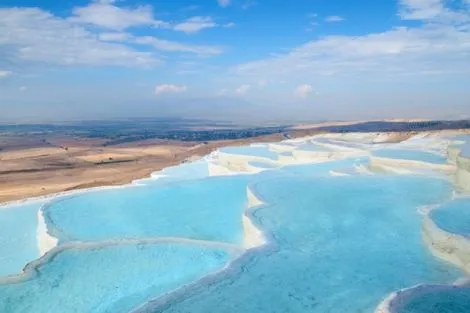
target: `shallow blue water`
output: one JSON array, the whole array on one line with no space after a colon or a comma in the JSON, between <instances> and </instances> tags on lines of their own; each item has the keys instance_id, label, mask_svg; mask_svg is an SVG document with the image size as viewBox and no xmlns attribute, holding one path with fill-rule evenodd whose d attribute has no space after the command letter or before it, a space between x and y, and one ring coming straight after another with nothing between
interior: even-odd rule
<instances>
[{"instance_id":1,"label":"shallow blue water","mask_svg":"<svg viewBox=\"0 0 470 313\"><path fill-rule=\"evenodd\" d=\"M137 180L138 185L147 185L160 186L172 182L188 180L192 180L201 179L209 177L209 173L208 164L206 160L196 160L198 161L183 163L177 166L166 168L159 172L152 173L153 177Z\"/></svg>"},{"instance_id":2,"label":"shallow blue water","mask_svg":"<svg viewBox=\"0 0 470 313\"><path fill-rule=\"evenodd\" d=\"M399 149L380 149L373 152L374 156L396 159L422 161L430 163L441 164L446 162L446 157L434 153L423 151L415 150Z\"/></svg>"},{"instance_id":3,"label":"shallow blue water","mask_svg":"<svg viewBox=\"0 0 470 313\"><path fill-rule=\"evenodd\" d=\"M353 177L299 176L286 175L257 183L256 188L263 199L272 204L253 213L255 221L272 236L274 243L269 249L249 253L244 261L224 278L209 285L194 289L185 296L173 299L163 307L155 308L153 312L203 313L212 312L322 312L340 313L372 312L384 297L394 291L420 283L451 282L461 274L458 270L434 258L422 242L420 231L421 217L417 212L417 207L442 201L450 197L451 186L443 180L406 176L365 176Z\"/></svg>"},{"instance_id":4,"label":"shallow blue water","mask_svg":"<svg viewBox=\"0 0 470 313\"><path fill-rule=\"evenodd\" d=\"M464 157L470 157L470 138L466 143L461 146L461 151L460 155Z\"/></svg>"},{"instance_id":5,"label":"shallow blue water","mask_svg":"<svg viewBox=\"0 0 470 313\"><path fill-rule=\"evenodd\" d=\"M300 145L298 148L298 150L312 151L317 152L325 152L332 151L323 146L310 143L308 143L306 144Z\"/></svg>"},{"instance_id":6,"label":"shallow blue water","mask_svg":"<svg viewBox=\"0 0 470 313\"><path fill-rule=\"evenodd\" d=\"M430 213L430 216L439 228L451 233L467 236L470 236L470 198L464 198L460 199L454 200L443 205Z\"/></svg>"},{"instance_id":7,"label":"shallow blue water","mask_svg":"<svg viewBox=\"0 0 470 313\"><path fill-rule=\"evenodd\" d=\"M209 176L208 166L206 160L197 160L199 161L185 163L178 166L168 168L163 170L162 173L169 176L170 178L185 179L197 179L207 177Z\"/></svg>"},{"instance_id":8,"label":"shallow blue water","mask_svg":"<svg viewBox=\"0 0 470 313\"><path fill-rule=\"evenodd\" d=\"M401 309L398 311L401 313L466 313L470 312L470 288L456 288L444 291L434 292L429 292L419 296L415 297Z\"/></svg>"},{"instance_id":9,"label":"shallow blue water","mask_svg":"<svg viewBox=\"0 0 470 313\"><path fill-rule=\"evenodd\" d=\"M349 158L342 160L335 160L327 162L314 164L296 165L292 165L283 167L282 171L289 173L293 175L306 176L330 176L330 171L335 170L353 170L356 164L362 164L366 162L366 158Z\"/></svg>"},{"instance_id":10,"label":"shallow blue water","mask_svg":"<svg viewBox=\"0 0 470 313\"><path fill-rule=\"evenodd\" d=\"M53 202L45 211L50 230L62 242L116 240L127 238L179 237L239 244L243 243L243 228L241 218L246 206L246 188L249 183L269 205L253 212L253 219L272 239L272 244L266 248L251 251L222 278L209 285L201 285L180 297L176 297L154 312L196 313L221 312L319 312L343 313L372 312L384 297L394 291L420 283L449 283L461 275L460 271L435 259L421 241L421 217L417 212L418 207L442 202L450 199L452 187L444 180L409 176L367 176L331 177L330 170L344 171L354 174L354 165L366 162L361 158L307 165L286 166L279 170L263 172L257 175L208 178L208 168L203 160L162 171L169 177L154 181L145 186L95 191ZM146 301L222 267L231 257L221 249L172 244L141 244L93 249L74 249L61 253L49 263L41 267L38 275L22 283L0 286L0 312L125 312ZM235 147L235 153L277 159L277 154L264 147ZM422 160L422 152L409 150L397 150ZM36 224L27 231L35 236ZM252 161L265 168L270 163ZM9 229L21 235L23 229Z\"/></svg>"},{"instance_id":11,"label":"shallow blue water","mask_svg":"<svg viewBox=\"0 0 470 313\"><path fill-rule=\"evenodd\" d=\"M244 155L260 157L276 160L278 156L275 152L268 150L270 149L266 146L250 146L246 147L228 147L220 149L220 151L225 153L239 155Z\"/></svg>"},{"instance_id":12,"label":"shallow blue water","mask_svg":"<svg viewBox=\"0 0 470 313\"><path fill-rule=\"evenodd\" d=\"M37 227L37 213L43 202L30 203L14 205L0 209L0 276L15 274L21 271L26 264L39 257L39 251L37 245L36 235Z\"/></svg>"},{"instance_id":13,"label":"shallow blue water","mask_svg":"<svg viewBox=\"0 0 470 313\"><path fill-rule=\"evenodd\" d=\"M315 141L318 142L338 146L350 148L356 148L356 149L361 146L361 143L349 142L344 140L327 138L316 138Z\"/></svg>"},{"instance_id":14,"label":"shallow blue water","mask_svg":"<svg viewBox=\"0 0 470 313\"><path fill-rule=\"evenodd\" d=\"M47 207L45 216L51 231L61 242L73 240L88 241L95 241L126 238L175 237L220 241L232 243L239 243L243 240L242 213L245 209L247 177L243 176L230 177L210 178L199 180L192 180L157 186L132 187L106 190L91 192L57 201Z\"/></svg>"},{"instance_id":15,"label":"shallow blue water","mask_svg":"<svg viewBox=\"0 0 470 313\"><path fill-rule=\"evenodd\" d=\"M468 134L464 135L460 135L449 138L456 141L458 141L461 143L455 144L453 145L456 146L460 149L460 156L466 157L470 157L470 135Z\"/></svg>"},{"instance_id":16,"label":"shallow blue water","mask_svg":"<svg viewBox=\"0 0 470 313\"><path fill-rule=\"evenodd\" d=\"M8 285L0 285L0 312L10 313L25 312L43 313L82 313L86 312L101 313L108 312L112 313L127 312L150 299L197 279L209 272L222 268L230 260L230 255L222 249L196 247L180 244L142 244L135 246L114 246L98 249L88 249L84 250L74 249L63 252L58 255L49 263L40 267L38 274L24 282Z\"/></svg>"},{"instance_id":17,"label":"shallow blue water","mask_svg":"<svg viewBox=\"0 0 470 313\"><path fill-rule=\"evenodd\" d=\"M470 134L466 134L462 135L458 135L451 138L454 140L462 141L466 142L470 142Z\"/></svg>"}]
</instances>

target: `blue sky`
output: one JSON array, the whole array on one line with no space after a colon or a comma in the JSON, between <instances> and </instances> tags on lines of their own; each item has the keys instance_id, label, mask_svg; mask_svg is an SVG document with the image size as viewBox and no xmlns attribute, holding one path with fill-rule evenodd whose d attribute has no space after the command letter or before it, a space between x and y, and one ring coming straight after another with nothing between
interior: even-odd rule
<instances>
[{"instance_id":1,"label":"blue sky","mask_svg":"<svg viewBox=\"0 0 470 313\"><path fill-rule=\"evenodd\" d=\"M470 0L293 0L289 1L273 0L136 1L130 0L57 1L53 0L3 0L0 4L0 121L30 121L172 115L228 119L277 120L362 119L402 117L427 117L456 118L470 115Z\"/></svg>"}]
</instances>

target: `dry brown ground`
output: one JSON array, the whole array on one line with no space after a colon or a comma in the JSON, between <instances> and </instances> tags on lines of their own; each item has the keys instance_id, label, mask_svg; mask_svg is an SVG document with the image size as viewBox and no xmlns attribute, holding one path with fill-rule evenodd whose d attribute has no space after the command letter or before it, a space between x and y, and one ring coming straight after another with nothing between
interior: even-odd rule
<instances>
[{"instance_id":1,"label":"dry brown ground","mask_svg":"<svg viewBox=\"0 0 470 313\"><path fill-rule=\"evenodd\" d=\"M232 145L240 145L256 142L278 141L284 138L280 134L240 140L215 141L204 144L153 140L135 142L130 144L107 147L102 147L99 140L86 141L67 138L49 138L41 144L26 138L21 144L22 138L8 139L12 144L6 145L6 149L0 151L0 203L15 200L55 193L63 191L99 186L124 184L136 179L147 177L153 172L169 166L176 165L192 157L203 156L220 147ZM6 141L3 137L4 148Z\"/></svg>"},{"instance_id":2,"label":"dry brown ground","mask_svg":"<svg viewBox=\"0 0 470 313\"><path fill-rule=\"evenodd\" d=\"M107 147L102 146L103 140L99 139L87 140L66 137L52 136L45 141L38 142L28 137L5 138L0 135L0 165L0 203L4 202L49 194L69 190L99 186L125 184L137 179L149 176L152 172L157 171L169 166L176 165L192 157L203 156L223 146L238 145L243 145L255 142L275 142L285 139L282 134L276 134L239 140L214 141L207 143L193 143L173 141L148 140L122 145ZM295 138L319 134L318 130L299 127L289 131L290 138ZM391 133L388 142L399 142L407 139L417 133L413 132ZM464 133L469 131L448 131L449 134Z\"/></svg>"}]
</instances>

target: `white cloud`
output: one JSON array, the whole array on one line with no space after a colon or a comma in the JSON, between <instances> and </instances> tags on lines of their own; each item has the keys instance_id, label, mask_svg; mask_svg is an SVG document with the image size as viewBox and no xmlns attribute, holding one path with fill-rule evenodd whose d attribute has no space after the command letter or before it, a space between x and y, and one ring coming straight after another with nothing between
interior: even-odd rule
<instances>
[{"instance_id":1,"label":"white cloud","mask_svg":"<svg viewBox=\"0 0 470 313\"><path fill-rule=\"evenodd\" d=\"M12 73L11 71L5 70L0 70L0 79L5 78L11 75Z\"/></svg>"},{"instance_id":2,"label":"white cloud","mask_svg":"<svg viewBox=\"0 0 470 313\"><path fill-rule=\"evenodd\" d=\"M245 94L250 90L251 86L252 85L244 84L240 86L236 89L236 91L235 92L240 95L244 95Z\"/></svg>"},{"instance_id":3,"label":"white cloud","mask_svg":"<svg viewBox=\"0 0 470 313\"><path fill-rule=\"evenodd\" d=\"M237 25L233 22L230 22L225 24L222 26L226 28L231 28L236 26Z\"/></svg>"},{"instance_id":4,"label":"white cloud","mask_svg":"<svg viewBox=\"0 0 470 313\"><path fill-rule=\"evenodd\" d=\"M200 55L216 55L222 53L222 49L215 47L209 46L191 45L183 44L178 42L160 39L155 37L147 36L143 36L141 37L135 37L134 42L138 44L150 45L158 50L170 52L175 52L192 53Z\"/></svg>"},{"instance_id":5,"label":"white cloud","mask_svg":"<svg viewBox=\"0 0 470 313\"><path fill-rule=\"evenodd\" d=\"M231 0L217 0L217 1L219 5L219 6L224 7L226 7L230 5L231 4Z\"/></svg>"},{"instance_id":6,"label":"white cloud","mask_svg":"<svg viewBox=\"0 0 470 313\"><path fill-rule=\"evenodd\" d=\"M425 21L436 20L444 21L448 23L457 23L469 21L470 17L467 11L463 11L451 10L445 6L444 0L399 0L401 8L399 15L402 19L407 20L421 20Z\"/></svg>"},{"instance_id":7,"label":"white cloud","mask_svg":"<svg viewBox=\"0 0 470 313\"><path fill-rule=\"evenodd\" d=\"M130 66L156 66L159 62L152 53L138 51L123 44L100 41L95 34L80 26L73 24L69 20L57 17L50 13L37 8L9 8L0 10L0 49L11 49L15 61L32 62L30 61L59 65L107 65Z\"/></svg>"},{"instance_id":8,"label":"white cloud","mask_svg":"<svg viewBox=\"0 0 470 313\"><path fill-rule=\"evenodd\" d=\"M21 86L19 89L20 92L22 92L26 90L28 88L25 86Z\"/></svg>"},{"instance_id":9,"label":"white cloud","mask_svg":"<svg viewBox=\"0 0 470 313\"><path fill-rule=\"evenodd\" d=\"M234 70L244 77L240 79L269 77L296 80L319 78L327 76L370 77L374 76L419 74L433 72L442 74L465 71L470 72L470 29L447 25L434 24L416 28L408 28L402 27L379 33L373 33L362 36L328 36L321 39L312 41L293 49L288 53L261 60L238 65Z\"/></svg>"},{"instance_id":10,"label":"white cloud","mask_svg":"<svg viewBox=\"0 0 470 313\"><path fill-rule=\"evenodd\" d=\"M294 90L294 95L297 97L301 98L305 98L309 95L308 94L312 92L313 90L312 86L308 84L304 84L299 86Z\"/></svg>"},{"instance_id":11,"label":"white cloud","mask_svg":"<svg viewBox=\"0 0 470 313\"><path fill-rule=\"evenodd\" d=\"M99 39L103 41L111 41L120 42L128 40L131 36L130 34L122 32L108 32L106 33L100 33L99 35Z\"/></svg>"},{"instance_id":12,"label":"white cloud","mask_svg":"<svg viewBox=\"0 0 470 313\"><path fill-rule=\"evenodd\" d=\"M325 19L326 22L339 22L344 21L344 18L340 16L327 16Z\"/></svg>"},{"instance_id":13,"label":"white cloud","mask_svg":"<svg viewBox=\"0 0 470 313\"><path fill-rule=\"evenodd\" d=\"M70 19L75 22L90 24L105 28L117 30L123 30L131 27L144 26L167 26L167 23L154 19L152 7L148 5L144 6L139 6L135 8L127 7L119 7L114 5L115 1L95 1L84 7L76 7L72 10L74 16Z\"/></svg>"},{"instance_id":14,"label":"white cloud","mask_svg":"<svg viewBox=\"0 0 470 313\"><path fill-rule=\"evenodd\" d=\"M418 20L425 19L429 19L437 17L445 9L441 1L442 0L400 0L400 5L402 6L401 10L400 15L403 19Z\"/></svg>"},{"instance_id":15,"label":"white cloud","mask_svg":"<svg viewBox=\"0 0 470 313\"><path fill-rule=\"evenodd\" d=\"M203 16L196 16L190 18L185 21L174 26L174 30L179 31L181 31L187 33L195 33L200 31L204 29L211 28L218 26L212 19L211 17Z\"/></svg>"},{"instance_id":16,"label":"white cloud","mask_svg":"<svg viewBox=\"0 0 470 313\"><path fill-rule=\"evenodd\" d=\"M229 92L228 89L224 88L222 89L220 89L216 94L216 96L220 97L222 96L226 96L228 93Z\"/></svg>"},{"instance_id":17,"label":"white cloud","mask_svg":"<svg viewBox=\"0 0 470 313\"><path fill-rule=\"evenodd\" d=\"M64 18L55 16L51 13L37 8L0 8L0 51L8 53L9 61L21 64L29 64L33 62L64 66L75 66L82 65L105 66L147 67L159 65L161 62L152 51L138 51L133 44L148 45L157 50L178 53L190 53L200 55L214 55L222 53L222 49L218 47L193 45L151 37L136 37L127 32L108 32L96 33L96 29L80 22L73 18ZM110 28L119 29L138 24L139 21L152 23L149 14L146 18L132 18L128 17L118 21L113 18L94 22ZM94 2L90 5L108 6L113 5L112 1L102 2ZM135 9L136 11L146 11L142 9Z\"/></svg>"},{"instance_id":18,"label":"white cloud","mask_svg":"<svg viewBox=\"0 0 470 313\"><path fill-rule=\"evenodd\" d=\"M257 2L253 0L245 0L245 1L242 6L242 9L246 10L247 9L248 9L253 6L257 5Z\"/></svg>"},{"instance_id":19,"label":"white cloud","mask_svg":"<svg viewBox=\"0 0 470 313\"><path fill-rule=\"evenodd\" d=\"M155 93L158 95L166 93L182 93L186 91L188 86L184 85L164 84L160 85L157 85L155 89Z\"/></svg>"}]
</instances>

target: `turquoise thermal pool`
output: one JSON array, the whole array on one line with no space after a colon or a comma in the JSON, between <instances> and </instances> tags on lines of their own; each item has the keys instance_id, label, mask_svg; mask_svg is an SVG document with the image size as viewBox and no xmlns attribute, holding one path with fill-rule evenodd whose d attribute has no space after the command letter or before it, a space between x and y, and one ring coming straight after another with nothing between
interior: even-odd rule
<instances>
[{"instance_id":1,"label":"turquoise thermal pool","mask_svg":"<svg viewBox=\"0 0 470 313\"><path fill-rule=\"evenodd\" d=\"M32 312L39 313L62 312L127 312L157 296L202 277L205 273L221 269L230 259L230 254L223 249L179 244L151 244L142 243L133 245L114 245L92 248L74 248L60 252L48 262L39 266L36 272L15 283L0 286L0 312Z\"/></svg>"},{"instance_id":2,"label":"turquoise thermal pool","mask_svg":"<svg viewBox=\"0 0 470 313\"><path fill-rule=\"evenodd\" d=\"M37 220L37 213L43 202L37 202L13 205L5 208L0 208L0 277L14 274L20 272L25 265L39 257L39 251L36 236L38 223Z\"/></svg>"},{"instance_id":3,"label":"turquoise thermal pool","mask_svg":"<svg viewBox=\"0 0 470 313\"><path fill-rule=\"evenodd\" d=\"M432 211L430 215L432 219L436 224L440 228L450 233L461 235L465 236L470 237L470 198L463 198L454 200L443 205L437 209Z\"/></svg>"},{"instance_id":4,"label":"turquoise thermal pool","mask_svg":"<svg viewBox=\"0 0 470 313\"><path fill-rule=\"evenodd\" d=\"M300 150L317 152L327 152L331 151L331 150L323 146L310 143L309 143L301 145L296 149Z\"/></svg>"},{"instance_id":5,"label":"turquoise thermal pool","mask_svg":"<svg viewBox=\"0 0 470 313\"><path fill-rule=\"evenodd\" d=\"M450 197L450 187L445 181L414 177L366 176L357 177L295 176L285 174L256 184L255 188L259 194L269 205L256 211L254 217L257 224L268 233L273 242L265 251L249 253L243 261L218 282L190 290L188 297L178 298L148 312L211 312L211 308L226 312L373 312L375 308L386 295L397 290L420 283L452 282L461 275L458 270L434 258L422 243L420 232L421 218L415 207L435 203ZM341 197L336 193L341 189Z\"/></svg>"},{"instance_id":6,"label":"turquoise thermal pool","mask_svg":"<svg viewBox=\"0 0 470 313\"><path fill-rule=\"evenodd\" d=\"M247 147L228 147L220 149L221 152L229 154L238 155L242 155L256 157L265 158L273 160L276 160L278 157L277 153L270 151L268 147L266 146L251 146Z\"/></svg>"},{"instance_id":7,"label":"turquoise thermal pool","mask_svg":"<svg viewBox=\"0 0 470 313\"><path fill-rule=\"evenodd\" d=\"M458 288L457 286L443 289L432 290L423 294L419 294L414 297L408 302L401 307L397 310L402 313L445 313L466 312L470 312L470 287Z\"/></svg>"},{"instance_id":8,"label":"turquoise thermal pool","mask_svg":"<svg viewBox=\"0 0 470 313\"><path fill-rule=\"evenodd\" d=\"M50 232L62 242L69 241L98 241L125 238L176 237L203 240L211 240L237 244L242 242L243 238L242 214L245 208L246 196L247 178L243 176L230 177L208 178L200 180L190 180L158 186L143 186L96 191L63 199L49 204L45 207L45 216L50 225Z\"/></svg>"},{"instance_id":9,"label":"turquoise thermal pool","mask_svg":"<svg viewBox=\"0 0 470 313\"><path fill-rule=\"evenodd\" d=\"M435 171L430 175L379 173L368 167L370 155L440 164L446 159L431 151L397 148L377 149L370 136L347 134L336 140L321 136L269 146L261 144L248 147L229 147L198 160L165 169L135 183L117 188L104 188L63 195L33 202L0 207L0 312L62 313L66 312L199 313L218 312L369 313L468 313L469 293L467 287L453 287L453 283L464 280L466 275L462 270L436 257L422 237L424 209L437 207L428 214L441 230L466 236L470 233L469 198L454 198L455 188L447 172ZM376 311L386 298L418 285L424 286L420 292L411 292L401 306L391 305L387 311ZM327 154L305 153L296 159L296 151L327 152ZM419 146L421 138L412 138L412 144ZM321 144L336 145L331 150ZM445 286L436 289L428 286Z\"/></svg>"},{"instance_id":10,"label":"turquoise thermal pool","mask_svg":"<svg viewBox=\"0 0 470 313\"><path fill-rule=\"evenodd\" d=\"M429 163L440 164L445 163L446 159L445 157L435 153L426 151L402 149L381 149L373 151L373 155L380 157L405 160L421 161Z\"/></svg>"}]
</instances>

